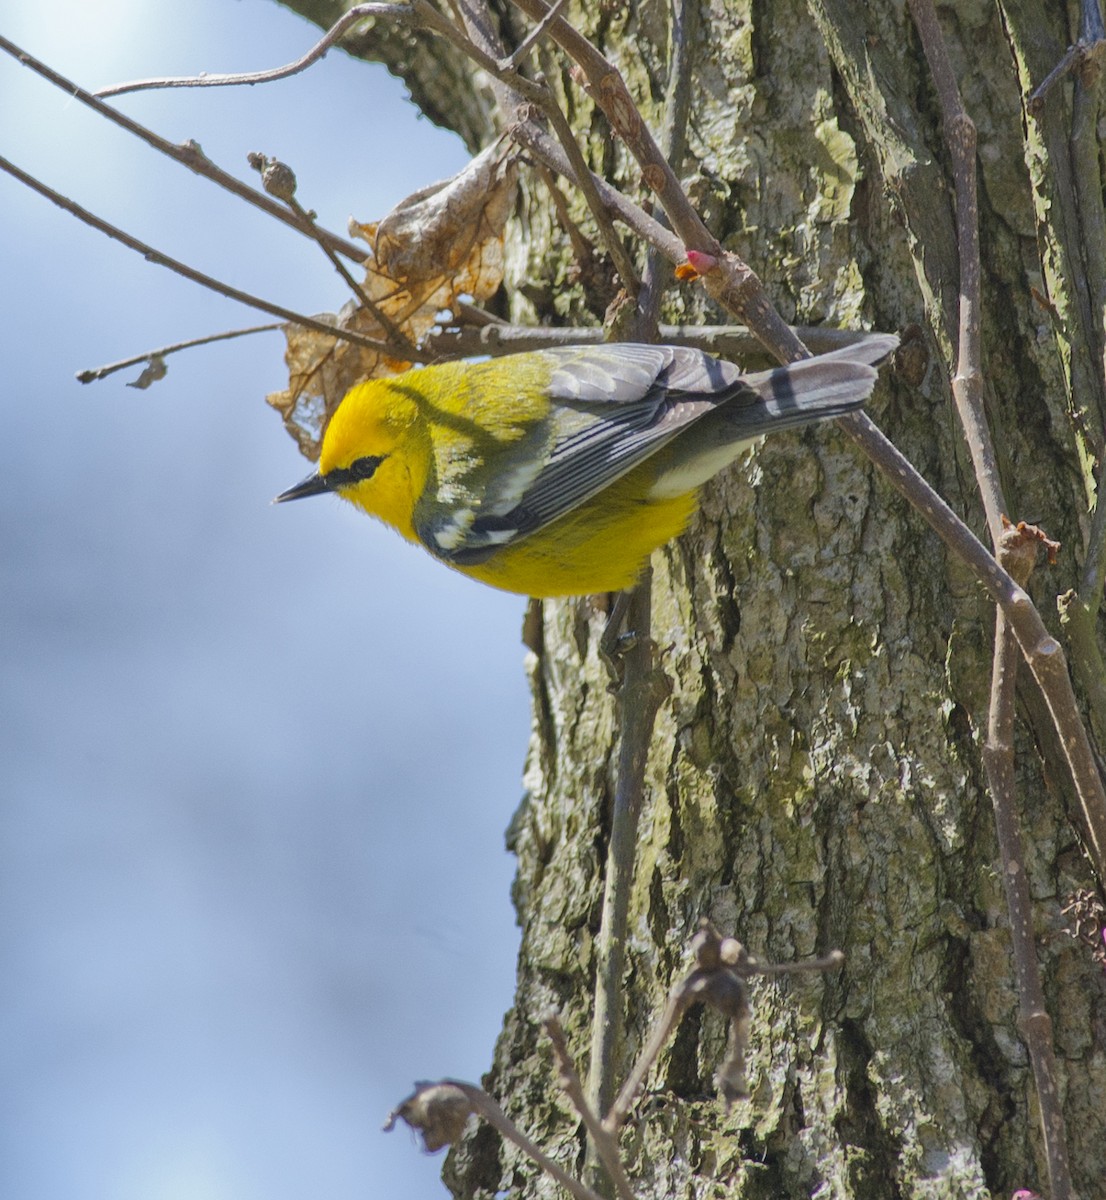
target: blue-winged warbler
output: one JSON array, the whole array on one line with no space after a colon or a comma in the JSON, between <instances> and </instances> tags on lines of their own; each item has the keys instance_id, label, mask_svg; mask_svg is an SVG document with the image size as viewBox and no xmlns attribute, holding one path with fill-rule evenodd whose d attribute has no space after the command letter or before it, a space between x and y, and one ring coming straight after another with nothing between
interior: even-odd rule
<instances>
[{"instance_id":1,"label":"blue-winged warbler","mask_svg":"<svg viewBox=\"0 0 1106 1200\"><path fill-rule=\"evenodd\" d=\"M279 502L333 491L466 575L505 590L544 598L624 589L634 583L650 553L682 531L696 507L699 488L763 434L845 414L863 404L878 378L875 366L898 345L895 335L875 334L843 349L764 372L742 375L737 367L696 350L667 346L619 343L522 353L473 364L452 361L358 384L344 397L324 432L317 473L277 497Z\"/></svg>"}]
</instances>

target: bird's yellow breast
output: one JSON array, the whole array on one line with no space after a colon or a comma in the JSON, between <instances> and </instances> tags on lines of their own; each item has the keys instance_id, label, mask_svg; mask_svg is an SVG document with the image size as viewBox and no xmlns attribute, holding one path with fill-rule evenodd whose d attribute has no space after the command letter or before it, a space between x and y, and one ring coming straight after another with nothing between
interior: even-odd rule
<instances>
[{"instance_id":1,"label":"bird's yellow breast","mask_svg":"<svg viewBox=\"0 0 1106 1200\"><path fill-rule=\"evenodd\" d=\"M506 547L477 566L456 568L469 576L500 589L541 598L620 591L634 585L651 553L684 531L697 506L697 491L661 500L647 499L647 490L654 472L635 471L540 531Z\"/></svg>"}]
</instances>

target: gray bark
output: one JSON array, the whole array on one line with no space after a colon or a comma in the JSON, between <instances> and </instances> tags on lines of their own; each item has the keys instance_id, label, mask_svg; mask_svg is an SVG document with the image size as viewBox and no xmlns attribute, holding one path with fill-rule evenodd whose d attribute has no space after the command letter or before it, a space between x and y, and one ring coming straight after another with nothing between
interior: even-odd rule
<instances>
[{"instance_id":1,"label":"gray bark","mask_svg":"<svg viewBox=\"0 0 1106 1200\"><path fill-rule=\"evenodd\" d=\"M1020 1036L998 856L979 758L985 729L993 611L972 579L835 429L780 436L706 490L701 514L683 539L655 556L654 635L675 690L658 719L638 851L625 988L628 1062L686 961L687 940L702 915L767 959L797 959L841 947L848 961L838 974L754 983L749 1100L723 1112L710 1080L726 1043L722 1019L692 1012L655 1074L622 1143L638 1194L657 1197L980 1197L1045 1186L1031 1073ZM790 321L891 330L920 325L929 369L900 373L876 394L869 413L978 531L984 524L947 384L957 272L952 202L935 100L907 12L890 0L712 0L702 6L689 131L688 184L715 234L751 262ZM1007 496L1065 546L1059 565L1038 571L1029 590L1056 630L1055 596L1079 583L1092 469L1103 444L1101 313L1083 276L1081 232L1070 185L1071 86L1055 89L1039 122L1024 115L1024 99L1078 35L1063 4L962 3L940 12L966 106L978 126L989 412ZM534 720L524 802L510 834L519 862L515 899L523 932L516 1005L507 1017L487 1086L535 1139L568 1166L583 1162L581 1127L557 1093L537 1023L551 1004L561 1010L574 1052L586 1055L617 716L595 648L603 617L597 605L552 602L531 614ZM1094 886L1071 815L1068 781L1043 709L1026 678L1017 751L1022 815L1044 980L1055 1032L1075 1182L1085 1200L1106 1195L1106 981L1084 947L1065 934L1061 907L1076 887ZM593 323L601 305L572 274L568 243L540 182L531 175L513 225L508 286L517 320ZM653 3L569 13L615 59L655 129L665 82L667 9ZM436 120L454 119L471 144L491 136L495 115L452 52L366 38L365 49L403 75ZM482 1129L449 1158L447 1180L459 1196L554 1196L556 1187ZM639 179L578 90L568 113L598 168L640 196ZM719 321L693 286L673 292L665 320ZM465 89L442 102L441 80Z\"/></svg>"}]
</instances>

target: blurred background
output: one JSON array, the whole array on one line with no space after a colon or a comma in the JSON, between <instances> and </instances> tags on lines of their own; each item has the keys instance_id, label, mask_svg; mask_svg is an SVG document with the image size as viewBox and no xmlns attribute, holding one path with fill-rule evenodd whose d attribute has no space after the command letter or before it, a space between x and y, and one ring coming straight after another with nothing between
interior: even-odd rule
<instances>
[{"instance_id":1,"label":"blurred background","mask_svg":"<svg viewBox=\"0 0 1106 1200\"><path fill-rule=\"evenodd\" d=\"M227 1200L444 1196L439 1159L424 1156L407 1130L379 1132L386 1114L418 1078L480 1077L511 998L516 941L503 832L518 802L529 719L519 634L524 603L459 578L331 497L273 508L270 499L310 470L263 399L286 384L279 333L173 355L167 378L146 392L125 387L138 368L83 387L74 373L166 344L266 319L155 267L0 174L0 337L5 369L0 489L0 1194L25 1200ZM0 154L157 248L248 290L307 313L339 308L347 296L329 264L307 240L171 163L6 57L0 58ZM329 229L378 218L408 193L456 171L467 158L458 139L421 121L396 78L335 51L305 74L264 87L162 92L119 98L118 107L176 142L194 138L214 161L253 182L245 155L262 150L295 168L301 200ZM197 0L177 7L148 0L68 0L0 6L0 33L88 88L153 75L261 69L300 57L319 31L269 0Z\"/></svg>"}]
</instances>

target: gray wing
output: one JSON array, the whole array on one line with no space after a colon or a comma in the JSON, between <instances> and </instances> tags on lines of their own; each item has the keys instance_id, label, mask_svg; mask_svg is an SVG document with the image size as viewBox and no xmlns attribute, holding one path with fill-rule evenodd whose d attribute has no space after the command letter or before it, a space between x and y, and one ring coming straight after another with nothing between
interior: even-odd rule
<instances>
[{"instance_id":1,"label":"gray wing","mask_svg":"<svg viewBox=\"0 0 1106 1200\"><path fill-rule=\"evenodd\" d=\"M550 524L620 478L721 402L733 400L745 390L752 404L756 393L747 388L738 369L700 351L683 348L632 344L610 344L602 346L555 349L540 352L553 366L548 392L552 403L551 414L543 429L545 444L520 447L523 458L495 479L477 506L415 527L419 537L436 555L458 566L482 562L497 550Z\"/></svg>"}]
</instances>

